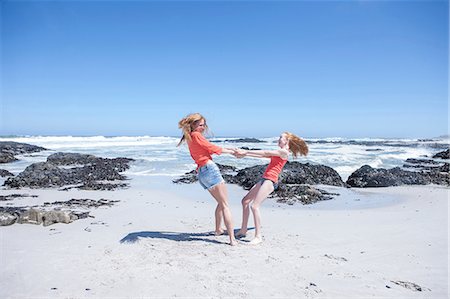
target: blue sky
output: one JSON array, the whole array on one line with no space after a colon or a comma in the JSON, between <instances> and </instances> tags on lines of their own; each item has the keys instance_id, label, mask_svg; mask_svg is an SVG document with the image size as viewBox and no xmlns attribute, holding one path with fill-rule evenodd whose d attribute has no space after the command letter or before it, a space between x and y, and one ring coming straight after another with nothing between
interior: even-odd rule
<instances>
[{"instance_id":1,"label":"blue sky","mask_svg":"<svg viewBox=\"0 0 450 299\"><path fill-rule=\"evenodd\" d=\"M205 115L215 136L275 136L286 129L306 137L388 137L421 138L448 134L448 21L449 9L447 1L28 1L1 1L1 106L0 135L162 135L179 136L177 121L188 113L199 112Z\"/></svg>"}]
</instances>

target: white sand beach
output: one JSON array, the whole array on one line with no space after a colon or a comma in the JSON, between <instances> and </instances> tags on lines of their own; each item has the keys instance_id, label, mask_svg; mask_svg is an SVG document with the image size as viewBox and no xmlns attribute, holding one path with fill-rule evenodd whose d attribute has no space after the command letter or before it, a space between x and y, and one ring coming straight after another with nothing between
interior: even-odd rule
<instances>
[{"instance_id":1,"label":"white sand beach","mask_svg":"<svg viewBox=\"0 0 450 299\"><path fill-rule=\"evenodd\" d=\"M450 189L439 186L410 186L369 189L350 189L321 186L327 190L340 193L335 199L310 205L297 204L292 206L276 203L274 199L268 199L262 207L264 243L254 246L247 244L254 230L235 247L227 246L228 236L213 236L213 212L215 205L210 195L197 184L187 185L173 185L168 177L150 177L131 181L130 189L114 191L65 191L26 189L19 190L0 190L0 195L23 193L40 196L36 198L18 198L13 201L1 202L2 205L31 205L80 198L121 200L113 206L90 209L94 218L82 219L69 224L56 224L46 227L28 224L16 224L1 228L0 298L157 298L178 297L253 298L258 297L311 298L448 298L448 197ZM247 192L237 185L229 185L230 199L235 229L239 228L241 219L240 199ZM421 290L405 287L409 283L415 283Z\"/></svg>"}]
</instances>

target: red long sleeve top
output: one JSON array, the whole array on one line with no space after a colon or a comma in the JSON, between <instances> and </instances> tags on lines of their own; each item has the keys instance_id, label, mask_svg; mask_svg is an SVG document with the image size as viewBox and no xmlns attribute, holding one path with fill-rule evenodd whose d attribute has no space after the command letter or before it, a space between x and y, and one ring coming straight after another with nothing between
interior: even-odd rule
<instances>
[{"instance_id":1,"label":"red long sleeve top","mask_svg":"<svg viewBox=\"0 0 450 299\"><path fill-rule=\"evenodd\" d=\"M204 166L208 161L212 159L211 155L214 154L220 155L222 152L222 148L209 142L200 132L192 132L190 136L192 140L187 142L191 156L197 165L200 167Z\"/></svg>"}]
</instances>

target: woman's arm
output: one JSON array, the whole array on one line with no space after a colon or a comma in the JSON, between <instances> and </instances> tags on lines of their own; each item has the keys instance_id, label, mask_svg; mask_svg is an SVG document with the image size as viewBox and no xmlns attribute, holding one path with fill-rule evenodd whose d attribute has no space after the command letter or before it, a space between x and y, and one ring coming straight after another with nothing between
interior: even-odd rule
<instances>
[{"instance_id":1,"label":"woman's arm","mask_svg":"<svg viewBox=\"0 0 450 299\"><path fill-rule=\"evenodd\" d=\"M246 150L245 152L245 156L254 157L265 158L269 158L273 156L277 156L282 158L283 159L287 160L288 158L288 151L283 149L279 149L281 150Z\"/></svg>"},{"instance_id":2,"label":"woman's arm","mask_svg":"<svg viewBox=\"0 0 450 299\"><path fill-rule=\"evenodd\" d=\"M222 148L222 153L229 154L233 154L233 156L236 152L236 149L232 148Z\"/></svg>"},{"instance_id":3,"label":"woman's arm","mask_svg":"<svg viewBox=\"0 0 450 299\"><path fill-rule=\"evenodd\" d=\"M224 148L211 143L200 133L195 133L190 137L196 142L204 149L207 151L211 154L215 154L219 155L223 153L228 154L235 154L236 150L237 149L228 148Z\"/></svg>"},{"instance_id":4,"label":"woman's arm","mask_svg":"<svg viewBox=\"0 0 450 299\"><path fill-rule=\"evenodd\" d=\"M195 132L191 134L192 142L196 142L199 146L205 150L210 154L215 154L219 155L223 152L223 148L209 142L202 134L198 132Z\"/></svg>"}]
</instances>

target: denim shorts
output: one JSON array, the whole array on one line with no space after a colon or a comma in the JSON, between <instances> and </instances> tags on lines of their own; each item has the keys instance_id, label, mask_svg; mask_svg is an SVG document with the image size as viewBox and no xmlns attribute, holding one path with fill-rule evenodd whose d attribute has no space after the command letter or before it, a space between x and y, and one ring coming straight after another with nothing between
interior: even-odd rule
<instances>
[{"instance_id":1,"label":"denim shorts","mask_svg":"<svg viewBox=\"0 0 450 299\"><path fill-rule=\"evenodd\" d=\"M199 182L204 189L210 189L223 182L224 182L224 180L217 165L212 161L209 161L207 164L199 168L197 173L197 177Z\"/></svg>"},{"instance_id":2,"label":"denim shorts","mask_svg":"<svg viewBox=\"0 0 450 299\"><path fill-rule=\"evenodd\" d=\"M261 185L265 182L264 181L268 180L268 181L272 182L274 189L275 190L279 189L278 188L278 183L273 182L273 181L266 178L261 178L259 182Z\"/></svg>"}]
</instances>

